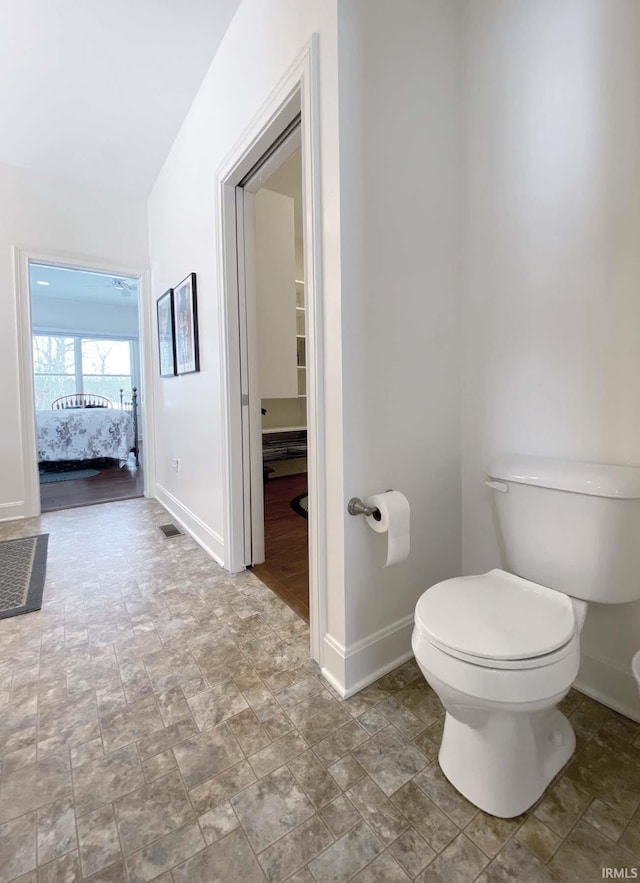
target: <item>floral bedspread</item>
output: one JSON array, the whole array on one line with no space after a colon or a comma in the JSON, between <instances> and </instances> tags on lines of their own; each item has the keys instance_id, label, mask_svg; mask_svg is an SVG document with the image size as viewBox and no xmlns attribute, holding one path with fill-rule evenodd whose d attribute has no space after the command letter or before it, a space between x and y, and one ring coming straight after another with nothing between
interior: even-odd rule
<instances>
[{"instance_id":1,"label":"floral bedspread","mask_svg":"<svg viewBox=\"0 0 640 883\"><path fill-rule=\"evenodd\" d=\"M109 408L41 410L36 411L38 461L75 460L85 460L99 458L127 459L134 444L134 435L132 415L127 412Z\"/></svg>"}]
</instances>

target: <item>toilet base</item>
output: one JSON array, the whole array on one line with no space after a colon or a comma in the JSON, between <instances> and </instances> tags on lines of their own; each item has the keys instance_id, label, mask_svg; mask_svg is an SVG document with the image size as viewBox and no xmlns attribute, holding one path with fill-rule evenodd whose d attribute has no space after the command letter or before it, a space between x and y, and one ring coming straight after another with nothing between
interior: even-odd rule
<instances>
[{"instance_id":1,"label":"toilet base","mask_svg":"<svg viewBox=\"0 0 640 883\"><path fill-rule=\"evenodd\" d=\"M457 719L447 711L439 758L441 769L452 785L472 803L489 814L505 818L515 817L530 808L542 794L551 781L573 754L575 747L575 735L567 718L556 708L527 713L475 710L466 709L466 722Z\"/></svg>"}]
</instances>

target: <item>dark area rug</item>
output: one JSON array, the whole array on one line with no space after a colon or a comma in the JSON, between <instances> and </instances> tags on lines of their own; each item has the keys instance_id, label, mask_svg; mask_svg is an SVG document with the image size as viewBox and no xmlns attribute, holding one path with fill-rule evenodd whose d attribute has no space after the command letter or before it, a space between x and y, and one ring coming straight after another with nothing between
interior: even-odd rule
<instances>
[{"instance_id":1,"label":"dark area rug","mask_svg":"<svg viewBox=\"0 0 640 883\"><path fill-rule=\"evenodd\" d=\"M48 544L48 533L35 536L0 541L0 619L6 618L40 609L42 605L42 598L45 580Z\"/></svg>"},{"instance_id":2,"label":"dark area rug","mask_svg":"<svg viewBox=\"0 0 640 883\"><path fill-rule=\"evenodd\" d=\"M40 472L39 477L40 484L52 483L80 479L90 478L99 474L99 470L93 469L80 469L61 472Z\"/></svg>"},{"instance_id":3,"label":"dark area rug","mask_svg":"<svg viewBox=\"0 0 640 883\"><path fill-rule=\"evenodd\" d=\"M305 518L308 518L308 493L304 493L294 498L291 502L291 508L298 514Z\"/></svg>"}]
</instances>

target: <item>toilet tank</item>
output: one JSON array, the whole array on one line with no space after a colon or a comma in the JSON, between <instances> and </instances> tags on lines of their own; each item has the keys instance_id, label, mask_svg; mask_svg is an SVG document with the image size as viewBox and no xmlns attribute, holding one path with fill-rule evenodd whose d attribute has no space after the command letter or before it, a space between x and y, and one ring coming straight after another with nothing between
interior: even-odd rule
<instances>
[{"instance_id":1,"label":"toilet tank","mask_svg":"<svg viewBox=\"0 0 640 883\"><path fill-rule=\"evenodd\" d=\"M497 459L489 465L487 484L493 489L499 527L507 568L521 577L583 600L602 603L621 603L640 599L640 468L594 464L537 457L509 455Z\"/></svg>"}]
</instances>

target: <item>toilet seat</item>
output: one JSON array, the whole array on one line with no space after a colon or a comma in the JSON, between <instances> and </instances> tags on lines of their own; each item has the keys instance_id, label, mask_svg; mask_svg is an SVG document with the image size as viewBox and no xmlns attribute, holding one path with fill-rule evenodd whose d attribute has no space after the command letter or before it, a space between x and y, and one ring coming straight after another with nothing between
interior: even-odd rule
<instances>
[{"instance_id":1,"label":"toilet seat","mask_svg":"<svg viewBox=\"0 0 640 883\"><path fill-rule=\"evenodd\" d=\"M571 600L568 596L497 569L482 575L450 579L434 585L421 596L416 607L415 616L416 629L424 640L448 655L473 665L502 669L528 669L552 665L572 652L572 640L577 631L575 616Z\"/></svg>"},{"instance_id":2,"label":"toilet seat","mask_svg":"<svg viewBox=\"0 0 640 883\"><path fill-rule=\"evenodd\" d=\"M555 664L573 652L573 638L569 639L565 645L550 653L538 656L512 660L490 659L461 652L445 646L425 635L417 624L416 625L421 637L431 645L449 656L475 666L501 670L525 670L545 667Z\"/></svg>"}]
</instances>

